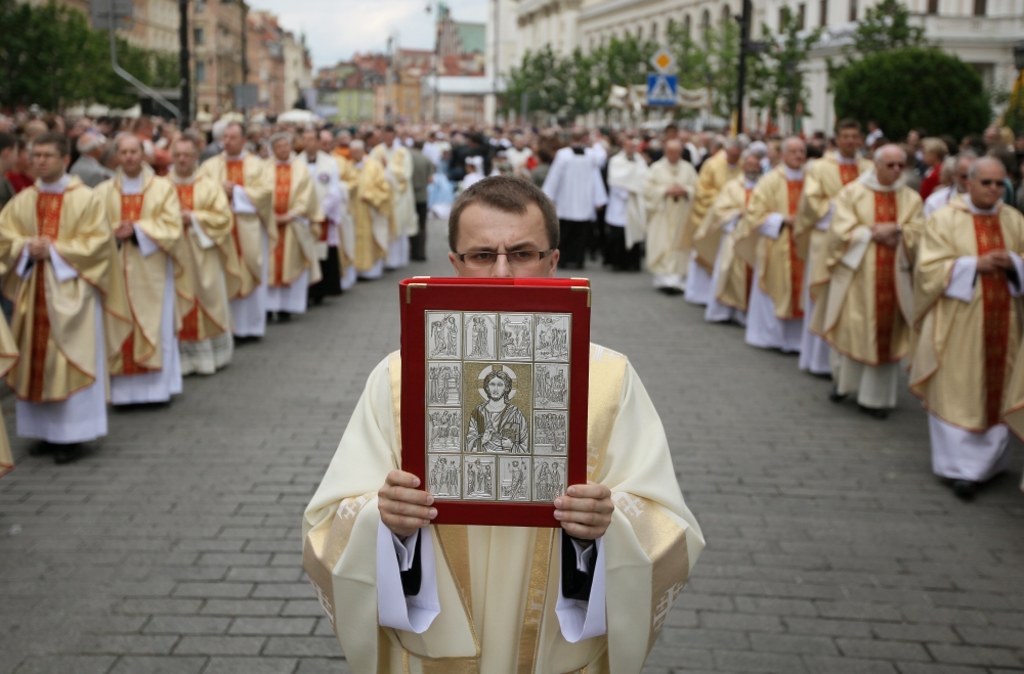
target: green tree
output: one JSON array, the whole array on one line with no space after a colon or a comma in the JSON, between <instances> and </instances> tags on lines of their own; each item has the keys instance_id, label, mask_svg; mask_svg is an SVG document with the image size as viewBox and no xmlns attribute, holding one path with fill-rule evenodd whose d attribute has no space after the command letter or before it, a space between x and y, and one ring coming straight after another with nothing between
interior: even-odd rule
<instances>
[{"instance_id":1,"label":"green tree","mask_svg":"<svg viewBox=\"0 0 1024 674\"><path fill-rule=\"evenodd\" d=\"M851 117L865 123L873 118L890 138L903 138L911 128L922 128L929 133L948 133L958 138L983 128L990 122L991 113L981 79L975 70L956 57L932 48L910 47L869 55L843 68L834 81L836 115L840 118Z\"/></svg>"},{"instance_id":2,"label":"green tree","mask_svg":"<svg viewBox=\"0 0 1024 674\"><path fill-rule=\"evenodd\" d=\"M708 89L712 100L711 112L719 117L728 119L735 106L735 94L738 76L739 38L739 27L734 21L728 21L717 27L711 27L703 32L698 42L687 34L683 27L676 25L670 27L667 37L668 46L676 60L679 86L689 89Z\"/></svg>"},{"instance_id":3,"label":"green tree","mask_svg":"<svg viewBox=\"0 0 1024 674\"><path fill-rule=\"evenodd\" d=\"M1011 93L1005 110L1003 116L1003 124L1009 127L1019 136L1024 134L1024 78L1018 78Z\"/></svg>"},{"instance_id":4,"label":"green tree","mask_svg":"<svg viewBox=\"0 0 1024 674\"><path fill-rule=\"evenodd\" d=\"M761 30L765 36L765 49L751 62L750 99L754 107L770 112L773 118L778 119L782 115L789 116L793 123L792 132L800 131L802 112L806 107L808 93L802 68L808 57L808 53L821 37L821 28L808 32L804 30L799 19L788 6L783 6L780 15L781 20L779 35L773 35L766 24Z\"/></svg>"},{"instance_id":5,"label":"green tree","mask_svg":"<svg viewBox=\"0 0 1024 674\"><path fill-rule=\"evenodd\" d=\"M854 55L865 56L876 52L908 47L923 47L928 46L923 27L910 24L909 10L898 0L882 0L878 4L866 10L864 18L858 23L853 36L853 44L843 51L851 61Z\"/></svg>"}]
</instances>

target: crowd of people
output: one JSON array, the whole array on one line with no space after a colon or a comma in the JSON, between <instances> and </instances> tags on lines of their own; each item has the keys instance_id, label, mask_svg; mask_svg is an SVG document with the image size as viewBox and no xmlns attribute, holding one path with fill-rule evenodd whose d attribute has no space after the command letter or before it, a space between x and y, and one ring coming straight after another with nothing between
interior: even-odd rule
<instances>
[{"instance_id":1,"label":"crowd of people","mask_svg":"<svg viewBox=\"0 0 1024 674\"><path fill-rule=\"evenodd\" d=\"M695 133L672 125L639 133L557 129L251 124L225 119L206 129L186 129L158 118L74 120L39 115L0 119L0 266L12 330L0 326L0 366L16 394L17 435L34 439L60 463L77 459L81 444L106 435L107 387L113 405L163 404L182 391L183 376L212 374L230 362L234 345L263 337L268 320L284 322L363 280L426 259L426 218L447 216L454 194L491 175L515 175L534 182L553 200L560 222L560 265L578 271L599 260L616 271L648 271L657 290L704 306L707 321L741 323L751 346L799 354L799 369L832 380L831 400L853 399L869 416L882 419L896 406L901 368L928 410L934 470L965 500L1006 465L1009 430L1024 431L1024 369L1019 321L1024 235L1023 139L995 126L959 141L915 131L892 143L877 126L842 120L833 134L786 138Z\"/></svg>"}]
</instances>

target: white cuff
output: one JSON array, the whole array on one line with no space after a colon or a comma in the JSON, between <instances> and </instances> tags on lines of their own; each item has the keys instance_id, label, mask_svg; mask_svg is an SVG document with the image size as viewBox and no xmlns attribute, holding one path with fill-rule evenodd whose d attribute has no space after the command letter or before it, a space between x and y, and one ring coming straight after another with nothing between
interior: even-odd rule
<instances>
[{"instance_id":1,"label":"white cuff","mask_svg":"<svg viewBox=\"0 0 1024 674\"><path fill-rule=\"evenodd\" d=\"M31 271L31 258L29 254L29 246L27 242L23 244L21 255L19 255L15 271L18 276L23 279L27 278Z\"/></svg>"},{"instance_id":2,"label":"white cuff","mask_svg":"<svg viewBox=\"0 0 1024 674\"><path fill-rule=\"evenodd\" d=\"M1012 280L1008 279L1008 283L1011 296L1016 297L1021 296L1023 288L1019 284L1024 284L1024 261L1016 252L1008 252L1016 272L1018 284L1014 284Z\"/></svg>"},{"instance_id":3,"label":"white cuff","mask_svg":"<svg viewBox=\"0 0 1024 674\"><path fill-rule=\"evenodd\" d=\"M596 553L596 542L593 542L589 545L585 546L580 542L573 538L569 539L576 553L576 561L575 565L578 571L584 572L588 571L590 561Z\"/></svg>"},{"instance_id":4,"label":"white cuff","mask_svg":"<svg viewBox=\"0 0 1024 674\"><path fill-rule=\"evenodd\" d=\"M742 213L741 213L730 219L724 224L723 229L724 233L732 233L737 225Z\"/></svg>"},{"instance_id":5,"label":"white cuff","mask_svg":"<svg viewBox=\"0 0 1024 674\"><path fill-rule=\"evenodd\" d=\"M767 216L764 222L760 225L759 230L761 234L776 241L780 236L784 218L780 213L772 213Z\"/></svg>"},{"instance_id":6,"label":"white cuff","mask_svg":"<svg viewBox=\"0 0 1024 674\"><path fill-rule=\"evenodd\" d=\"M587 551L597 555L589 601L570 599L563 596L562 580L560 575L558 595L555 608L562 635L568 643L575 643L582 640L605 634L607 630L606 623L606 582L604 556L601 551L601 539L597 539ZM577 551L577 565L581 562L579 548L574 540L572 541ZM562 536L568 535L561 531Z\"/></svg>"},{"instance_id":7,"label":"white cuff","mask_svg":"<svg viewBox=\"0 0 1024 674\"><path fill-rule=\"evenodd\" d=\"M973 256L963 256L956 259L951 274L950 281L945 291L945 296L967 303L972 302L974 295L974 287L977 270L977 258Z\"/></svg>"},{"instance_id":8,"label":"white cuff","mask_svg":"<svg viewBox=\"0 0 1024 674\"><path fill-rule=\"evenodd\" d=\"M830 227L833 214L834 210L834 205L830 203L829 208L827 212L823 218L816 223L815 228L820 231L827 231Z\"/></svg>"},{"instance_id":9,"label":"white cuff","mask_svg":"<svg viewBox=\"0 0 1024 674\"><path fill-rule=\"evenodd\" d=\"M199 247L204 250L210 249L215 246L215 242L208 236L202 228L201 223L193 212L191 215L191 230L198 243Z\"/></svg>"},{"instance_id":10,"label":"white cuff","mask_svg":"<svg viewBox=\"0 0 1024 674\"><path fill-rule=\"evenodd\" d=\"M155 242L151 239L137 223L133 223L133 227L139 249L143 257L148 257L159 250L159 248Z\"/></svg>"},{"instance_id":11,"label":"white cuff","mask_svg":"<svg viewBox=\"0 0 1024 674\"><path fill-rule=\"evenodd\" d=\"M235 184L232 194L232 210L237 214L256 214L257 210L249 198L243 187Z\"/></svg>"},{"instance_id":12,"label":"white cuff","mask_svg":"<svg viewBox=\"0 0 1024 674\"><path fill-rule=\"evenodd\" d=\"M860 266L872 240L872 234L871 229L865 226L858 226L853 231L851 235L851 240L847 249L841 259L841 263L848 268L855 270Z\"/></svg>"},{"instance_id":13,"label":"white cuff","mask_svg":"<svg viewBox=\"0 0 1024 674\"><path fill-rule=\"evenodd\" d=\"M76 269L69 264L56 252L55 248L51 244L50 251L50 259L53 266L55 275L57 280L62 283L77 278L79 275Z\"/></svg>"},{"instance_id":14,"label":"white cuff","mask_svg":"<svg viewBox=\"0 0 1024 674\"><path fill-rule=\"evenodd\" d=\"M432 538L429 528L421 530L421 586L418 595L405 596L401 582L398 547L403 547L409 555L407 562L411 568L413 551L400 544L396 547L394 534L381 522L378 526L377 547L377 585L378 617L379 625L418 634L425 632L440 612ZM407 542L415 542L411 536Z\"/></svg>"},{"instance_id":15,"label":"white cuff","mask_svg":"<svg viewBox=\"0 0 1024 674\"><path fill-rule=\"evenodd\" d=\"M416 542L419 538L419 530L417 530L404 541L392 532L392 541L396 553L400 572L404 572L410 570L413 564L415 552L415 546Z\"/></svg>"}]
</instances>

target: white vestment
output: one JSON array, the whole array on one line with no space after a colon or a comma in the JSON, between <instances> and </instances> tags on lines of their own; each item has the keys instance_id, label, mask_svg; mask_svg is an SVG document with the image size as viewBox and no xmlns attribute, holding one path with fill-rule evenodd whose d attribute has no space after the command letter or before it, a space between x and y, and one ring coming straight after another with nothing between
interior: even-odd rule
<instances>
[{"instance_id":1,"label":"white vestment","mask_svg":"<svg viewBox=\"0 0 1024 674\"><path fill-rule=\"evenodd\" d=\"M240 337L261 337L265 334L267 305L269 246L268 234L265 227L261 225L261 268L260 283L247 297L231 299L230 304L234 335ZM257 214L256 209L241 186L236 185L233 190L232 209L235 213Z\"/></svg>"},{"instance_id":2,"label":"white vestment","mask_svg":"<svg viewBox=\"0 0 1024 674\"><path fill-rule=\"evenodd\" d=\"M800 351L802 333L802 319L780 319L776 314L774 302L769 295L762 290L756 281L760 276L760 260L757 267L754 271L755 282L752 284L748 308L745 338L746 343L754 347L778 349L788 353L795 353Z\"/></svg>"},{"instance_id":3,"label":"white vestment","mask_svg":"<svg viewBox=\"0 0 1024 674\"><path fill-rule=\"evenodd\" d=\"M697 253L694 251L690 253L684 299L689 303L697 305L706 306L712 299L714 288L711 274L701 265L697 261Z\"/></svg>"},{"instance_id":4,"label":"white vestment","mask_svg":"<svg viewBox=\"0 0 1024 674\"><path fill-rule=\"evenodd\" d=\"M833 372L831 353L831 348L825 340L811 331L810 326L815 309L815 303L810 294L811 270L815 268L814 255L823 253L825 249L817 250L812 245L809 250L801 289L804 312L799 360L798 365L800 370L805 371L818 375L826 375ZM827 231L830 227L834 206L830 204L828 212L814 227L820 231ZM875 405L867 405L871 407L878 407Z\"/></svg>"},{"instance_id":5,"label":"white vestment","mask_svg":"<svg viewBox=\"0 0 1024 674\"><path fill-rule=\"evenodd\" d=\"M725 322L734 321L742 326L746 326L746 313L722 303L717 299L715 291L718 287L720 275L729 271L722 269L723 256L722 251L725 246L732 245L730 239L741 214L737 215L723 225L721 240L712 271L710 285L710 290L704 316L706 322Z\"/></svg>"}]
</instances>

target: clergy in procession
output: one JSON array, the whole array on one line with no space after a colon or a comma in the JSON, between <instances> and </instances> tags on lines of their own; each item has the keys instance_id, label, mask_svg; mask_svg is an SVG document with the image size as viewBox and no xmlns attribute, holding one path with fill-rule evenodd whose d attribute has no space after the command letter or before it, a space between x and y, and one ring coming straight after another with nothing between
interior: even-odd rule
<instances>
[{"instance_id":1,"label":"clergy in procession","mask_svg":"<svg viewBox=\"0 0 1024 674\"><path fill-rule=\"evenodd\" d=\"M270 140L272 157L268 160L273 176L273 221L276 232L269 257L268 274L267 310L276 314L278 320L287 322L293 314L304 314L307 309L310 284L319 282L321 277L311 224L322 219L311 179L305 161L298 160L292 151L293 137L290 132L276 133Z\"/></svg>"},{"instance_id":2,"label":"clergy in procession","mask_svg":"<svg viewBox=\"0 0 1024 674\"><path fill-rule=\"evenodd\" d=\"M410 253L409 238L418 233L418 222L415 209L415 198L411 181L413 168L412 155L396 136L395 128L389 125L384 127L379 137L379 142L372 149L371 155L385 167L385 173L391 186L393 232L384 266L389 269L398 269L408 265Z\"/></svg>"},{"instance_id":3,"label":"clergy in procession","mask_svg":"<svg viewBox=\"0 0 1024 674\"><path fill-rule=\"evenodd\" d=\"M6 379L16 397L16 433L21 437L41 440L53 450L57 464L77 459L81 444L107 435L107 357L120 348L131 327L122 274L118 268L115 238L105 219L103 205L79 179L65 174L69 161L69 143L62 134L43 133L34 140L31 153L32 170L38 177L36 183L15 196L0 214L0 272L5 275L4 293L14 302L12 332L21 357Z\"/></svg>"},{"instance_id":4,"label":"clergy in procession","mask_svg":"<svg viewBox=\"0 0 1024 674\"><path fill-rule=\"evenodd\" d=\"M679 490L665 432L655 407L625 355L591 344L587 483L573 484L553 501L560 528L434 525L434 501L415 475L401 470L401 416L395 406L401 397L401 356L389 354L372 372L329 468L304 514L304 566L338 637L349 665L357 672L458 671L498 674L578 671L639 672L705 542ZM449 221L450 261L459 277L553 277L558 262L559 218L545 195L527 180L499 175L481 181L460 196Z\"/></svg>"},{"instance_id":5,"label":"clergy in procession","mask_svg":"<svg viewBox=\"0 0 1024 674\"><path fill-rule=\"evenodd\" d=\"M144 161L143 143L136 135L123 133L114 140L120 167L112 179L99 185L94 192L103 206L107 224L118 242L120 271L124 276L132 323L132 333L124 340L119 355L111 361L111 400L114 405L165 403L182 391L182 371L177 337L182 318L192 310L194 302L192 279L186 272L186 247L179 201L174 185L170 180L157 176Z\"/></svg>"},{"instance_id":6,"label":"clergy in procession","mask_svg":"<svg viewBox=\"0 0 1024 674\"><path fill-rule=\"evenodd\" d=\"M1024 216L1001 202L1006 169L997 158L977 159L970 171L967 194L938 211L925 225L918 250L914 290L914 309L920 335L913 359L910 381L911 391L922 399L928 411L933 473L947 480L958 497L969 501L979 485L1007 468L1008 429L1002 418L1006 408L1018 410L1021 400L1009 397L1008 391L1020 392L1021 386L1011 378L1021 338L1021 285L1024 280ZM1019 413L1012 412L1013 423L1019 423Z\"/></svg>"},{"instance_id":7,"label":"clergy in procession","mask_svg":"<svg viewBox=\"0 0 1024 674\"><path fill-rule=\"evenodd\" d=\"M713 290L711 279L715 259L719 248L721 229L701 229L707 214L719 193L726 184L738 178L741 174L740 158L744 148L744 142L738 139L727 140L720 138L721 149L704 161L700 169L692 207L683 234L683 248L690 251L685 296L687 302L699 305L706 305L712 300Z\"/></svg>"},{"instance_id":8,"label":"clergy in procession","mask_svg":"<svg viewBox=\"0 0 1024 674\"><path fill-rule=\"evenodd\" d=\"M608 185L608 202L605 214L605 221L608 226L608 237L605 260L616 271L640 271L641 245L644 240L646 231L646 213L643 196L648 167L645 159L638 151L638 141L632 137L623 137L622 149L609 160L607 177Z\"/></svg>"},{"instance_id":9,"label":"clergy in procession","mask_svg":"<svg viewBox=\"0 0 1024 674\"><path fill-rule=\"evenodd\" d=\"M273 179L270 167L258 156L245 150L245 131L241 123L231 122L225 127L222 139L223 151L202 163L198 173L211 179L223 189L231 206L233 217L232 234L239 260L240 282L237 292L230 298L233 334L242 339L259 339L266 331L267 273L270 239L277 234L272 211Z\"/></svg>"},{"instance_id":10,"label":"clergy in procession","mask_svg":"<svg viewBox=\"0 0 1024 674\"><path fill-rule=\"evenodd\" d=\"M178 336L183 376L195 373L210 375L230 363L233 353L233 343L229 298L236 293L241 280L240 263L232 236L233 217L227 197L222 187L207 176L197 176L198 149L195 139L188 135L181 135L171 144L173 167L170 176L178 196L185 242L183 259L192 280L195 299L194 307L184 316Z\"/></svg>"},{"instance_id":11,"label":"clergy in procession","mask_svg":"<svg viewBox=\"0 0 1024 674\"><path fill-rule=\"evenodd\" d=\"M753 268L742 257L735 254L735 230L748 205L751 194L761 176L761 159L751 151L743 151L740 162L743 174L726 184L719 193L705 217L698 234L698 246L717 238L720 242L714 263L711 281L712 292L705 310L705 320L709 322L734 322L745 326L747 308L753 280Z\"/></svg>"},{"instance_id":12,"label":"clergy in procession","mask_svg":"<svg viewBox=\"0 0 1024 674\"><path fill-rule=\"evenodd\" d=\"M934 190L924 202L924 218L929 218L942 207L949 204L958 197L967 193L968 174L970 169L977 157L974 151L963 149L954 157L947 157L946 161L953 161L953 178L951 184Z\"/></svg>"},{"instance_id":13,"label":"clergy in procession","mask_svg":"<svg viewBox=\"0 0 1024 674\"><path fill-rule=\"evenodd\" d=\"M822 289L822 301L817 304L813 326L833 350L833 386L831 398L835 403L854 393L861 410L883 419L896 406L899 387L899 362L910 353L912 307L902 305L900 298L910 298L909 280L906 293L898 293L900 256L905 255L900 244L902 232L919 232L923 224L921 199L916 191L907 187L902 177L908 157L898 145L885 145L874 152L874 170L868 170L838 193L830 210L831 221L822 252L830 277Z\"/></svg>"},{"instance_id":14,"label":"clergy in procession","mask_svg":"<svg viewBox=\"0 0 1024 674\"><path fill-rule=\"evenodd\" d=\"M310 176L314 189L315 201L322 219L317 223L319 230L315 246L322 281L311 286L309 292L311 301L320 305L324 297L341 295L341 264L339 256L340 235L339 230L343 215L347 212L347 189L341 185L339 170L339 163L330 153L333 148L333 138L329 130L317 133L316 128L307 128L302 135L303 152L295 162L304 165ZM325 141L328 149L324 149Z\"/></svg>"},{"instance_id":15,"label":"clergy in procession","mask_svg":"<svg viewBox=\"0 0 1024 674\"><path fill-rule=\"evenodd\" d=\"M825 240L834 211L833 201L841 189L872 168L872 162L859 156L863 141L860 124L856 120L844 119L836 124L836 139L837 151L808 164L803 192L793 230L797 240L801 258L806 261L802 292L804 315L798 368L816 375L827 376L831 374L830 349L823 339L812 332L810 323L814 313L816 301L824 301L826 296L818 290L828 281L829 271L826 266Z\"/></svg>"},{"instance_id":16,"label":"clergy in procession","mask_svg":"<svg viewBox=\"0 0 1024 674\"><path fill-rule=\"evenodd\" d=\"M386 175L383 165L375 158L366 154L364 140L352 140L349 146L351 157L351 171L347 173L347 185L349 189L349 205L354 224L355 242L355 256L354 265L359 278L370 280L380 278L383 274L387 254L393 234L392 201L392 187Z\"/></svg>"},{"instance_id":17,"label":"clergy in procession","mask_svg":"<svg viewBox=\"0 0 1024 674\"><path fill-rule=\"evenodd\" d=\"M682 294L685 289L685 277L687 261L687 252L683 247L683 236L685 224L688 219L698 178L696 171L690 163L682 158L683 144L677 137L665 142L663 157L651 165L646 177L644 197L648 218L646 242L646 267L653 276L653 284L656 289L670 295Z\"/></svg>"},{"instance_id":18,"label":"clergy in procession","mask_svg":"<svg viewBox=\"0 0 1024 674\"><path fill-rule=\"evenodd\" d=\"M789 354L800 351L803 314L801 300L804 265L799 256L793 230L798 205L803 187L806 146L801 138L789 137L782 143L782 161L759 181L751 195L748 207L736 230L735 250L749 264L753 266L755 275L748 307L745 342L755 347L778 349Z\"/></svg>"},{"instance_id":19,"label":"clergy in procession","mask_svg":"<svg viewBox=\"0 0 1024 674\"><path fill-rule=\"evenodd\" d=\"M600 144L588 145L589 135L587 131L579 129L572 132L570 145L557 151L544 181L542 189L555 204L560 223L560 249L564 268L584 269L586 249L594 230L597 217L597 209L607 204L607 193L600 173L606 159L606 154Z\"/></svg>"},{"instance_id":20,"label":"clergy in procession","mask_svg":"<svg viewBox=\"0 0 1024 674\"><path fill-rule=\"evenodd\" d=\"M348 290L356 284L358 278L355 266L355 225L352 212L351 193L355 180L356 173L351 160L350 141L347 131L339 131L337 138L333 137L329 130L321 130L320 135L321 151L327 153L335 160L340 183L339 187L342 200L342 205L338 215L337 232L338 238L337 251L340 269L340 283L342 291ZM339 155L340 139L344 137L345 156Z\"/></svg>"}]
</instances>

